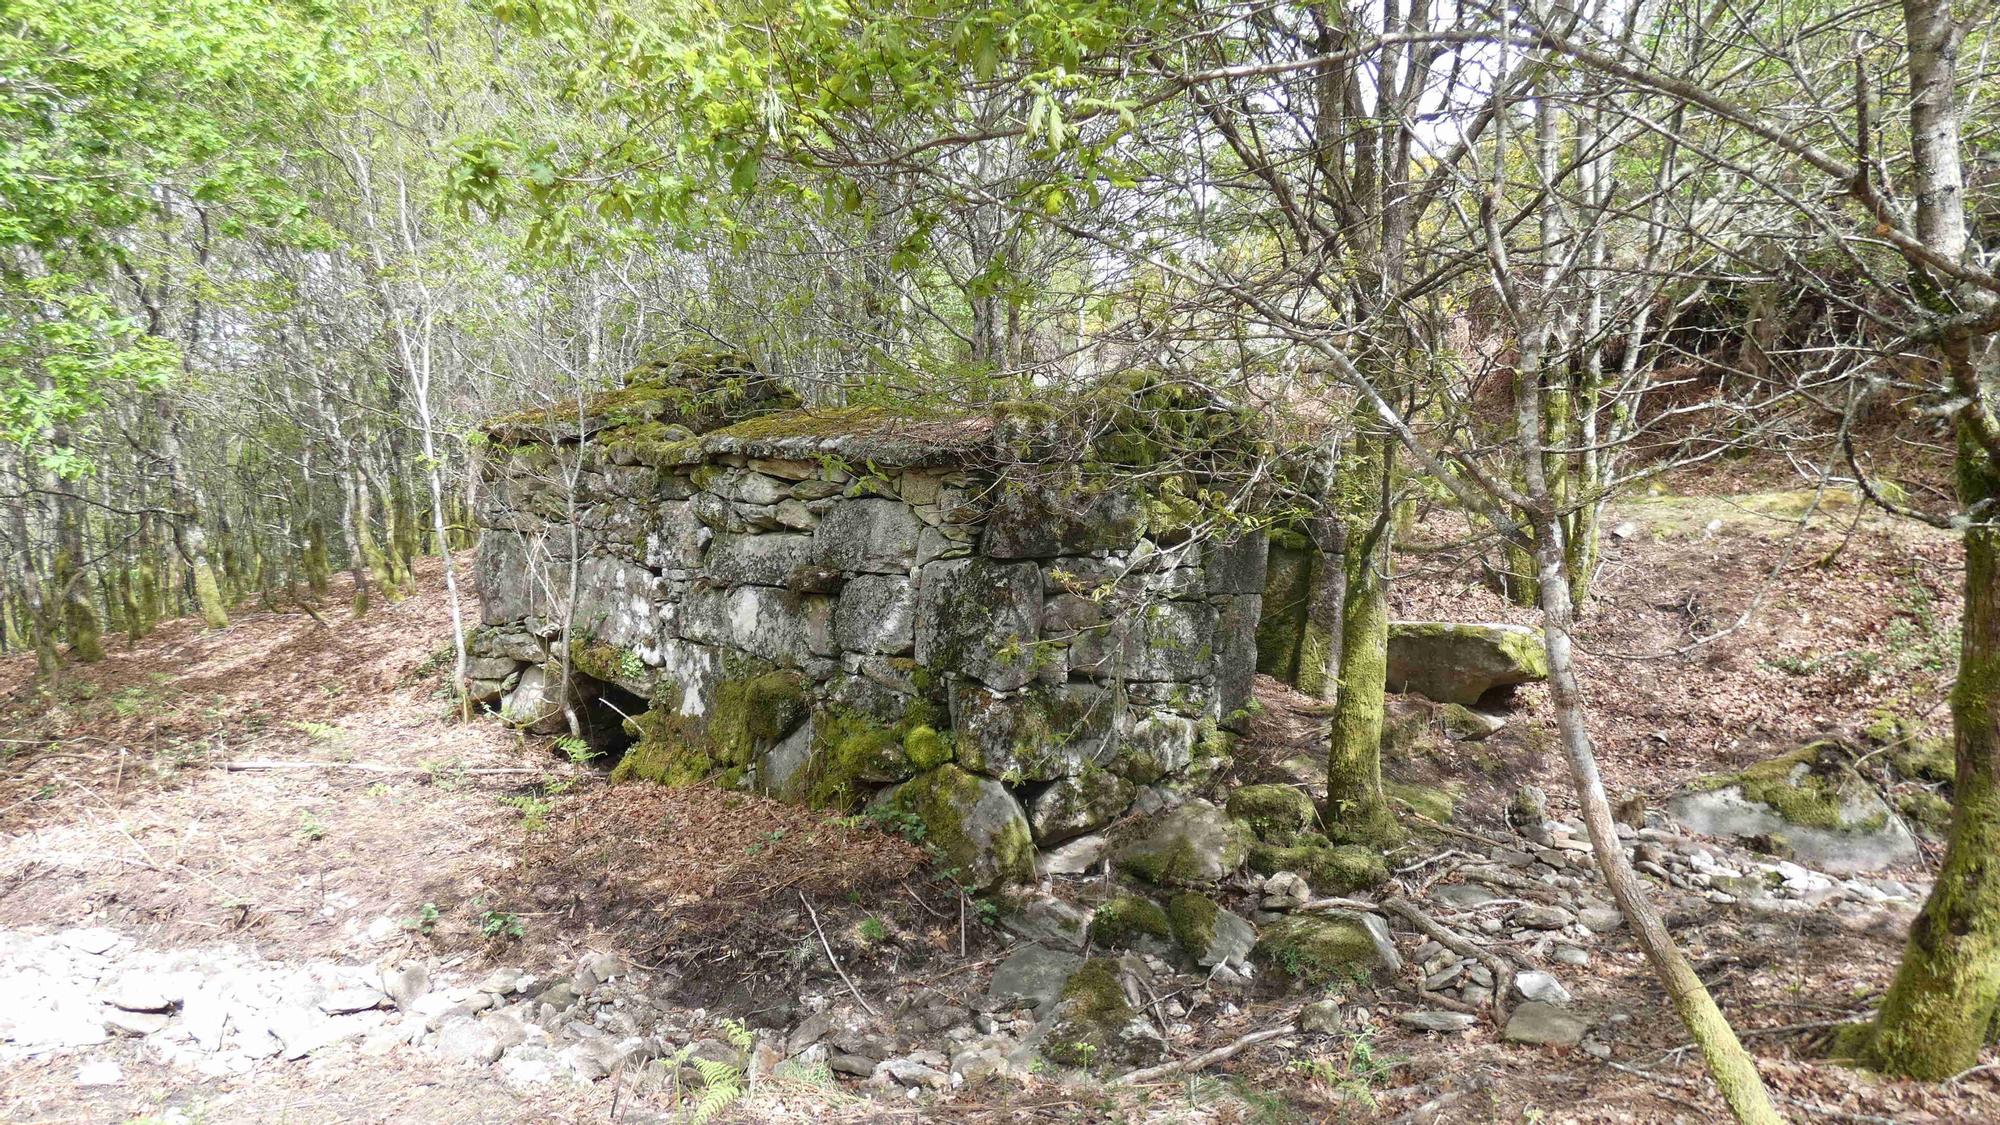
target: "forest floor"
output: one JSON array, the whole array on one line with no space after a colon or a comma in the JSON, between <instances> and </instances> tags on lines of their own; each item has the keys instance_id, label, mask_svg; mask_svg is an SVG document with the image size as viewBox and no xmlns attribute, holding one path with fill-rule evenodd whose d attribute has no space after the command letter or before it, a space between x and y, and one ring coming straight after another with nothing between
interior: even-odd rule
<instances>
[{"instance_id":1,"label":"forest floor","mask_svg":"<svg viewBox=\"0 0 2000 1125\"><path fill-rule=\"evenodd\" d=\"M486 720L456 723L441 693L449 618L434 563L416 596L354 620L242 608L226 633L181 619L42 690L29 657L0 659L0 1020L14 991L100 958L79 992L118 987L123 970L218 966L281 991L309 978L332 988L366 969L424 960L438 989L504 968L552 977L610 953L672 985L665 1021L687 1040L724 1033L723 1014L782 1029L805 979L825 995L883 995L914 984L969 1004L1006 943L900 836L734 793L605 785L602 771ZM1957 545L1944 534L1855 515L1851 500L1829 493L1798 534L1810 493L1638 497L1608 515L1603 568L1580 640L1607 781L1656 805L1685 781L1854 724L1879 705L1922 714L1938 725L1956 651ZM1624 1026L1610 1059L1506 1043L1484 1022L1456 1036L1429 1036L1387 1021L1365 1037L1283 1039L1245 1052L1200 1076L1119 1089L1036 1076L1003 1089L969 1084L917 1103L859 1086L766 1080L722 1120L1714 1121L1724 1116L1629 938L1617 930L1567 980L1581 1007ZM63 1049L0 1051L0 1118L12 1121L675 1121L669 1093L622 1072L590 1085L524 1083L356 1032L300 1051L274 1029L270 1054L220 1068L122 1036ZM1912 907L1770 914L1670 901L1671 928L1750 1044L1789 1116L1860 1122L2000 1121L2000 1078L1991 1069L1940 1086L1887 1081L1823 1059L1829 1029L1868 1010L1893 972ZM1404 556L1395 607L1403 617L1533 620L1493 595L1461 559L1427 550ZM1216 1008L1197 1029L1204 1047L1270 1024L1297 996ZM1496 787L1535 780L1566 813L1561 760L1548 755L1511 762ZM1312 747L1318 727L1279 707L1261 737ZM1496 807L1462 807L1458 823L1490 837L1509 836ZM1457 846L1446 840L1394 863L1407 883ZM1545 700L1531 688L1518 701L1523 725L1544 722ZM1449 522L1422 523L1412 545L1444 543ZM838 949L844 980L815 951Z\"/></svg>"}]
</instances>

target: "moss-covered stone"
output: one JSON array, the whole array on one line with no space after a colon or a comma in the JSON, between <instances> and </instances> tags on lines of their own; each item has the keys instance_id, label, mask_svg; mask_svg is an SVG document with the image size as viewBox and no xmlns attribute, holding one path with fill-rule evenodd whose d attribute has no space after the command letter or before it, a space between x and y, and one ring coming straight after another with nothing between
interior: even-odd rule
<instances>
[{"instance_id":1,"label":"moss-covered stone","mask_svg":"<svg viewBox=\"0 0 2000 1125\"><path fill-rule=\"evenodd\" d=\"M1306 536L1285 529L1274 529L1270 534L1268 565L1259 621L1256 629L1257 671L1291 684L1296 679L1306 620L1307 602L1316 556Z\"/></svg>"},{"instance_id":2,"label":"moss-covered stone","mask_svg":"<svg viewBox=\"0 0 2000 1125\"><path fill-rule=\"evenodd\" d=\"M1905 818L1918 825L1929 838L1941 839L1948 833L1951 817L1951 803L1943 797L1927 790L1899 794L1895 803L1898 810Z\"/></svg>"},{"instance_id":3,"label":"moss-covered stone","mask_svg":"<svg viewBox=\"0 0 2000 1125\"><path fill-rule=\"evenodd\" d=\"M948 735L941 734L928 725L919 723L910 727L903 737L904 754L910 766L918 772L928 771L953 759L954 752L953 742Z\"/></svg>"},{"instance_id":4,"label":"moss-covered stone","mask_svg":"<svg viewBox=\"0 0 2000 1125\"><path fill-rule=\"evenodd\" d=\"M888 805L917 816L926 826L926 841L939 849L943 859L968 884L982 889L1008 882L1024 881L1033 877L1035 851L1028 822L1022 809L1001 783L974 775L949 763L912 778L884 795Z\"/></svg>"},{"instance_id":5,"label":"moss-covered stone","mask_svg":"<svg viewBox=\"0 0 2000 1125\"><path fill-rule=\"evenodd\" d=\"M1093 957L1078 968L1064 985L1043 1037L1042 1054L1059 1065L1094 1069L1131 1065L1156 1059L1161 1053L1159 1042L1134 1025L1138 1015L1125 996L1112 960Z\"/></svg>"},{"instance_id":6,"label":"moss-covered stone","mask_svg":"<svg viewBox=\"0 0 2000 1125\"><path fill-rule=\"evenodd\" d=\"M748 765L757 751L764 749L794 729L805 716L807 707L806 682L795 672L774 670L755 675L723 680L717 689L715 702L708 718L707 730L717 758L730 766Z\"/></svg>"},{"instance_id":7,"label":"moss-covered stone","mask_svg":"<svg viewBox=\"0 0 2000 1125\"><path fill-rule=\"evenodd\" d=\"M1778 757L1759 762L1738 773L1701 778L1690 787L1708 792L1733 786L1739 788L1744 798L1770 807L1791 824L1812 828L1872 831L1882 827L1885 814L1878 811L1854 821L1847 812L1853 802L1873 802L1874 793L1846 762L1846 752L1838 743L1822 739Z\"/></svg>"},{"instance_id":8,"label":"moss-covered stone","mask_svg":"<svg viewBox=\"0 0 2000 1125\"><path fill-rule=\"evenodd\" d=\"M1311 829L1318 820L1317 810L1311 798L1298 787L1280 784L1262 784L1239 787L1229 795L1227 806L1230 816L1245 823L1258 838L1267 843L1289 844L1294 842L1300 833Z\"/></svg>"},{"instance_id":9,"label":"moss-covered stone","mask_svg":"<svg viewBox=\"0 0 2000 1125\"><path fill-rule=\"evenodd\" d=\"M671 786L693 784L706 778L716 767L701 720L680 714L683 691L677 684L664 683L655 690L649 709L626 720L625 727L637 737L612 772L611 781L643 780Z\"/></svg>"},{"instance_id":10,"label":"moss-covered stone","mask_svg":"<svg viewBox=\"0 0 2000 1125\"><path fill-rule=\"evenodd\" d=\"M1091 943L1115 949L1130 948L1149 937L1163 939L1171 938L1173 932L1167 912L1150 899L1126 893L1110 900L1097 909L1088 928Z\"/></svg>"},{"instance_id":11,"label":"moss-covered stone","mask_svg":"<svg viewBox=\"0 0 2000 1125\"><path fill-rule=\"evenodd\" d=\"M1113 865L1122 871L1158 886L1192 886L1217 882L1242 864L1253 839L1248 829L1205 800L1193 800L1153 817L1139 827L1114 853Z\"/></svg>"},{"instance_id":12,"label":"moss-covered stone","mask_svg":"<svg viewBox=\"0 0 2000 1125\"><path fill-rule=\"evenodd\" d=\"M1448 788L1385 779L1383 786L1385 794L1390 800L1408 807L1419 815L1441 824L1450 822L1455 809L1456 797Z\"/></svg>"},{"instance_id":13,"label":"moss-covered stone","mask_svg":"<svg viewBox=\"0 0 2000 1125\"><path fill-rule=\"evenodd\" d=\"M904 780L917 772L905 751L903 732L853 710L828 710L815 717L814 745L809 766L809 802L819 808L851 808L873 786Z\"/></svg>"},{"instance_id":14,"label":"moss-covered stone","mask_svg":"<svg viewBox=\"0 0 2000 1125\"><path fill-rule=\"evenodd\" d=\"M1209 950L1215 938L1216 921L1221 909L1211 898L1194 892L1183 892L1173 896L1168 902L1166 916L1176 943L1191 957L1199 959Z\"/></svg>"},{"instance_id":15,"label":"moss-covered stone","mask_svg":"<svg viewBox=\"0 0 2000 1125\"><path fill-rule=\"evenodd\" d=\"M1380 853L1362 845L1335 845L1323 837L1308 838L1303 842L1288 846L1260 844L1250 849L1249 864L1252 870L1268 875L1282 870L1300 874L1317 893L1338 895L1378 886L1387 881L1389 875L1385 861Z\"/></svg>"},{"instance_id":16,"label":"moss-covered stone","mask_svg":"<svg viewBox=\"0 0 2000 1125\"><path fill-rule=\"evenodd\" d=\"M1337 981L1365 982L1371 977L1379 958L1375 941L1361 921L1348 918L1293 914L1264 926L1252 952L1259 964L1314 988Z\"/></svg>"}]
</instances>

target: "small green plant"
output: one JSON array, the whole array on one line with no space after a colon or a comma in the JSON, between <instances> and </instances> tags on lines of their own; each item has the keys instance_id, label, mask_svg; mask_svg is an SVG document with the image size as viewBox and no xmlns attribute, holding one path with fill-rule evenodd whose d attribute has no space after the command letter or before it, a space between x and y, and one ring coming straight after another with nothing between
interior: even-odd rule
<instances>
[{"instance_id":1,"label":"small green plant","mask_svg":"<svg viewBox=\"0 0 2000 1125\"><path fill-rule=\"evenodd\" d=\"M488 910L481 915L481 934L488 938L506 938L517 939L523 937L525 932L522 922L516 913Z\"/></svg>"},{"instance_id":2,"label":"small green plant","mask_svg":"<svg viewBox=\"0 0 2000 1125\"><path fill-rule=\"evenodd\" d=\"M441 914L435 903L426 902L419 908L418 912L413 918L405 920L403 927L427 937L433 935Z\"/></svg>"},{"instance_id":3,"label":"small green plant","mask_svg":"<svg viewBox=\"0 0 2000 1125\"><path fill-rule=\"evenodd\" d=\"M372 784L364 791L364 795L373 798L385 798L392 792L391 788L386 782L377 782Z\"/></svg>"},{"instance_id":4,"label":"small green plant","mask_svg":"<svg viewBox=\"0 0 2000 1125\"><path fill-rule=\"evenodd\" d=\"M599 756L597 751L586 741L571 735L560 735L555 740L556 747L574 764L583 765Z\"/></svg>"},{"instance_id":5,"label":"small green plant","mask_svg":"<svg viewBox=\"0 0 2000 1125\"><path fill-rule=\"evenodd\" d=\"M666 1076L669 1097L678 1107L677 1118L686 1125L706 1125L742 1097L745 1087L745 1071L733 1062L693 1057L696 1044L688 1043L658 1064ZM696 1083L692 1089L683 1088L682 1071L690 1067L696 1074ZM741 1029L746 1039L749 1032L733 1021L724 1021L725 1032L736 1042L736 1029ZM748 1050L738 1042L738 1050Z\"/></svg>"},{"instance_id":6,"label":"small green plant","mask_svg":"<svg viewBox=\"0 0 2000 1125\"><path fill-rule=\"evenodd\" d=\"M301 813L297 835L302 841L315 842L323 840L327 833L327 827L310 809Z\"/></svg>"},{"instance_id":7,"label":"small green plant","mask_svg":"<svg viewBox=\"0 0 2000 1125\"><path fill-rule=\"evenodd\" d=\"M340 732L338 728L332 725L314 721L307 720L294 722L293 726L315 741L328 742L338 739Z\"/></svg>"},{"instance_id":8,"label":"small green plant","mask_svg":"<svg viewBox=\"0 0 2000 1125\"><path fill-rule=\"evenodd\" d=\"M857 929L858 934L865 942L874 943L885 940L889 935L888 927L878 918L872 916L862 920Z\"/></svg>"},{"instance_id":9,"label":"small green plant","mask_svg":"<svg viewBox=\"0 0 2000 1125\"><path fill-rule=\"evenodd\" d=\"M546 815L553 807L552 802L534 795L520 795L500 798L501 803L519 810L522 814L522 825L525 831L532 833L542 830L546 824Z\"/></svg>"}]
</instances>

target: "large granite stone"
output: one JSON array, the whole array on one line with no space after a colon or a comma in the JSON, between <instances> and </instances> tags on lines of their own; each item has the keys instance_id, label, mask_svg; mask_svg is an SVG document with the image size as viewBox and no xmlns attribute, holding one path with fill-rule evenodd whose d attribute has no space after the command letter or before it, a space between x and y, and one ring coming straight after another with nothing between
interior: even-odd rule
<instances>
[{"instance_id":1,"label":"large granite stone","mask_svg":"<svg viewBox=\"0 0 2000 1125\"><path fill-rule=\"evenodd\" d=\"M940 673L958 672L975 678L996 691L1018 690L1035 675L1034 658L1042 606L1042 574L1034 563L999 563L979 558L934 561L923 568L918 578L914 651L918 663Z\"/></svg>"},{"instance_id":2,"label":"large granite stone","mask_svg":"<svg viewBox=\"0 0 2000 1125\"><path fill-rule=\"evenodd\" d=\"M915 586L905 577L863 575L850 580L842 588L834 618L835 638L841 649L851 652L884 655L901 655L912 651L916 603Z\"/></svg>"},{"instance_id":3,"label":"large granite stone","mask_svg":"<svg viewBox=\"0 0 2000 1125\"><path fill-rule=\"evenodd\" d=\"M1493 623L1392 622L1389 629L1387 687L1392 692L1414 692L1443 703L1455 703L1472 706L1494 691L1548 678L1547 655L1540 632L1525 626Z\"/></svg>"},{"instance_id":4,"label":"large granite stone","mask_svg":"<svg viewBox=\"0 0 2000 1125\"><path fill-rule=\"evenodd\" d=\"M847 572L906 574L915 566L919 534L924 526L907 504L891 499L855 499L831 505L825 512L813 534L819 559Z\"/></svg>"},{"instance_id":5,"label":"large granite stone","mask_svg":"<svg viewBox=\"0 0 2000 1125\"><path fill-rule=\"evenodd\" d=\"M1032 687L1012 693L996 693L968 681L952 684L949 701L960 761L969 769L1016 784L1076 775L1105 752L1115 716L1115 698L1103 689L1084 683Z\"/></svg>"}]
</instances>

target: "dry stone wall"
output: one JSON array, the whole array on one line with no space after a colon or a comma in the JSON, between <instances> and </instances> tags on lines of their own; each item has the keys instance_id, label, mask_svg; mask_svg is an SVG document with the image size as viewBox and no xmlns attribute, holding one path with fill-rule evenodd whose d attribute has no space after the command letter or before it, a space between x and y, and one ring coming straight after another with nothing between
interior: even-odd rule
<instances>
[{"instance_id":1,"label":"dry stone wall","mask_svg":"<svg viewBox=\"0 0 2000 1125\"><path fill-rule=\"evenodd\" d=\"M484 475L479 566L484 626L475 641L474 694L515 723L552 733L567 730L566 701L600 747L622 753L619 774L675 783L704 779L830 807L871 807L918 819L968 878L981 885L1030 876L1035 853L1163 800L1215 767L1250 696L1267 553L1261 535L1225 542L1162 526L1143 496L1111 474L1023 459L1035 422L1002 413L921 419L879 409L802 409L752 374L672 371L641 379L586 412L496 423ZM560 639L572 576L576 593L567 654ZM573 671L568 701L555 697L565 654Z\"/></svg>"}]
</instances>

